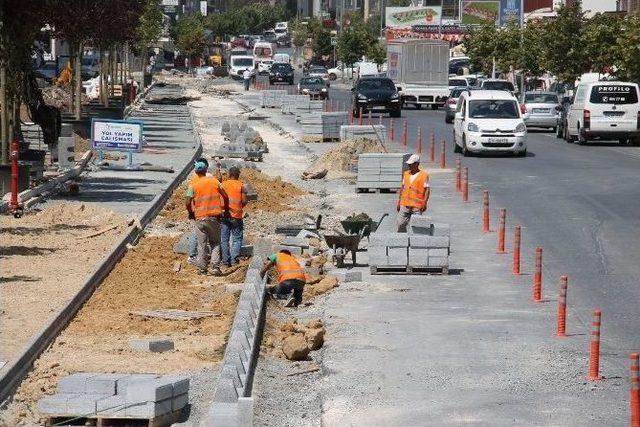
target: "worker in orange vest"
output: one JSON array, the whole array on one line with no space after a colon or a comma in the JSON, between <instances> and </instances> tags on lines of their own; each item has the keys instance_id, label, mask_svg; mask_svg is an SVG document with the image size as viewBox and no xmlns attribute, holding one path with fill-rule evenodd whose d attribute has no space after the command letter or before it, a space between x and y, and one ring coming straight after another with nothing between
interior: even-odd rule
<instances>
[{"instance_id":1,"label":"worker in orange vest","mask_svg":"<svg viewBox=\"0 0 640 427\"><path fill-rule=\"evenodd\" d=\"M412 154L406 162L409 169L404 172L400 194L397 205L398 216L397 219L397 232L406 232L408 223L413 214L421 214L426 210L430 194L429 181L429 175L426 170L421 170L419 166L420 164L420 158L418 154Z\"/></svg>"},{"instance_id":2,"label":"worker in orange vest","mask_svg":"<svg viewBox=\"0 0 640 427\"><path fill-rule=\"evenodd\" d=\"M221 246L222 262L228 267L239 262L240 252L243 240L243 218L244 214L243 210L247 203L246 191L246 187L240 179L240 169L234 166L229 169L229 179L222 182L222 187L228 196L229 200L229 215L223 219L221 227Z\"/></svg>"},{"instance_id":3,"label":"worker in orange vest","mask_svg":"<svg viewBox=\"0 0 640 427\"><path fill-rule=\"evenodd\" d=\"M261 278L265 275L268 270L275 266L278 274L278 285L270 289L270 293L277 298L285 297L293 291L293 296L289 298L285 304L285 307L297 307L302 301L303 290L306 282L304 269L290 251L283 249L278 252L270 255L264 265L261 272Z\"/></svg>"},{"instance_id":4,"label":"worker in orange vest","mask_svg":"<svg viewBox=\"0 0 640 427\"><path fill-rule=\"evenodd\" d=\"M185 204L190 219L195 219L196 223L197 243L197 258L196 265L200 274L207 274L209 265L212 265L212 273L217 275L221 274L218 264L220 260L220 223L222 219L228 212L228 197L217 178L207 175L207 166L204 162L196 161L194 167L197 179L191 181L187 194L187 199ZM210 250L210 261L206 260L209 256L208 249Z\"/></svg>"}]
</instances>

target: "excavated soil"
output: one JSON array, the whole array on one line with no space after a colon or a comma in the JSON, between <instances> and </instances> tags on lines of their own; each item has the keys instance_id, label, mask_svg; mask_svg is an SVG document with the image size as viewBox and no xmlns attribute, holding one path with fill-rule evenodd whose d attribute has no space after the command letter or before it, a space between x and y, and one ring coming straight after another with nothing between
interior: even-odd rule
<instances>
[{"instance_id":1,"label":"excavated soil","mask_svg":"<svg viewBox=\"0 0 640 427\"><path fill-rule=\"evenodd\" d=\"M0 250L0 325L0 360L10 360L19 353L32 336L75 294L98 263L127 229L127 221L119 215L111 211L78 203L67 202L54 205L36 213L29 213L19 219L8 216L0 216L0 232L2 239ZM102 234L90 236L102 230Z\"/></svg>"},{"instance_id":2,"label":"excavated soil","mask_svg":"<svg viewBox=\"0 0 640 427\"><path fill-rule=\"evenodd\" d=\"M328 171L327 178L339 178L352 175L354 168L357 163L358 155L364 153L382 153L387 151L380 141L368 139L357 139L340 143L337 147L330 150L325 153L315 161L312 164L304 173L311 175L326 169Z\"/></svg>"},{"instance_id":3,"label":"excavated soil","mask_svg":"<svg viewBox=\"0 0 640 427\"><path fill-rule=\"evenodd\" d=\"M34 403L44 395L54 392L58 378L77 371L171 373L212 366L221 360L240 292L227 292L225 283L243 283L247 267L246 261L225 277L199 276L191 265L184 265L184 256L172 252L178 236L150 236L142 238L138 245L130 249L70 324L56 340L48 351L40 357L28 377L19 388L14 401L3 416L6 426L32 422L39 417ZM213 311L217 316L194 320L169 320L144 317L131 312L159 309L176 309L192 311ZM175 350L163 353L149 353L130 350L128 340L144 337L168 337L174 341Z\"/></svg>"}]
</instances>

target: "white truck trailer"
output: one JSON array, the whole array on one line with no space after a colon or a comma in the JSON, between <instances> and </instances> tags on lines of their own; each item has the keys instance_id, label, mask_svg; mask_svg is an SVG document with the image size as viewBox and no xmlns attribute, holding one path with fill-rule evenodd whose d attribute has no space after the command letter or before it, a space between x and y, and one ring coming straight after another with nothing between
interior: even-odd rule
<instances>
[{"instance_id":1,"label":"white truck trailer","mask_svg":"<svg viewBox=\"0 0 640 427\"><path fill-rule=\"evenodd\" d=\"M387 76L393 80L401 97L404 106L410 104L419 110L424 105L430 105L433 110L444 105L449 95L448 82L449 60L449 43L441 40L413 39L399 39L389 41L387 45Z\"/></svg>"}]
</instances>

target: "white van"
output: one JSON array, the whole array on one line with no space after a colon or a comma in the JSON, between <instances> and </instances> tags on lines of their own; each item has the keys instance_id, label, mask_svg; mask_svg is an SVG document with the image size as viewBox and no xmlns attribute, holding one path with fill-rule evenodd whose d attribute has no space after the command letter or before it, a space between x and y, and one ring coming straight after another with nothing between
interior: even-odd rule
<instances>
[{"instance_id":1,"label":"white van","mask_svg":"<svg viewBox=\"0 0 640 427\"><path fill-rule=\"evenodd\" d=\"M235 79L243 79L243 74L246 69L253 71L255 64L253 56L237 55L239 56L233 56L230 58L229 69L229 76Z\"/></svg>"},{"instance_id":2,"label":"white van","mask_svg":"<svg viewBox=\"0 0 640 427\"><path fill-rule=\"evenodd\" d=\"M276 63L284 63L289 64L291 61L290 55L286 53L276 53L273 57L273 62Z\"/></svg>"},{"instance_id":3,"label":"white van","mask_svg":"<svg viewBox=\"0 0 640 427\"><path fill-rule=\"evenodd\" d=\"M568 112L564 135L567 142L572 142L576 141L581 144L593 139L617 140L622 144L627 143L630 139L637 138L640 132L640 108L638 88L638 84L627 82L600 81L579 84L575 91L573 102Z\"/></svg>"},{"instance_id":4,"label":"white van","mask_svg":"<svg viewBox=\"0 0 640 427\"><path fill-rule=\"evenodd\" d=\"M275 52L273 46L270 42L263 41L255 42L253 50L253 55L256 60L268 59L272 59Z\"/></svg>"}]
</instances>

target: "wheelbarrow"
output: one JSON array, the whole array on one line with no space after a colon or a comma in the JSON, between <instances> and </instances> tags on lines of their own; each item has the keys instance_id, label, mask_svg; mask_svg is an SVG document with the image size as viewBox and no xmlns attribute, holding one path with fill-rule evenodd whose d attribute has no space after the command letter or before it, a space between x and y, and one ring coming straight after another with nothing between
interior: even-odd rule
<instances>
[{"instance_id":1,"label":"wheelbarrow","mask_svg":"<svg viewBox=\"0 0 640 427\"><path fill-rule=\"evenodd\" d=\"M386 213L381 216L381 218L376 222L371 219L367 220L348 220L348 219L340 221L342 226L346 233L350 235L355 234L361 234L362 237L366 237L368 238L371 233L377 231L378 228L383 220L388 214Z\"/></svg>"},{"instance_id":2,"label":"wheelbarrow","mask_svg":"<svg viewBox=\"0 0 640 427\"><path fill-rule=\"evenodd\" d=\"M344 266L344 259L348 252L351 252L352 260L354 267L356 264L356 255L362 235L360 234L353 234L349 235L324 235L324 238L328 246L332 251L332 261L335 266L342 269Z\"/></svg>"}]
</instances>

